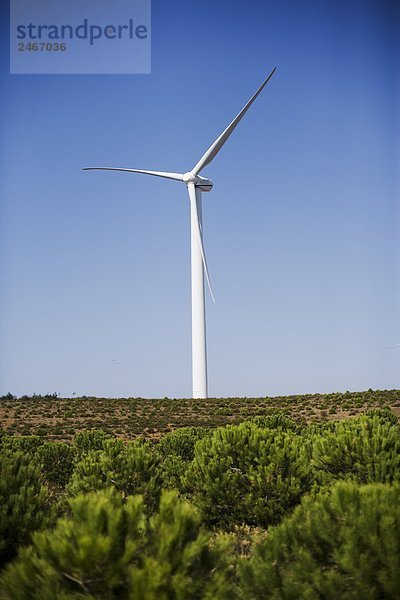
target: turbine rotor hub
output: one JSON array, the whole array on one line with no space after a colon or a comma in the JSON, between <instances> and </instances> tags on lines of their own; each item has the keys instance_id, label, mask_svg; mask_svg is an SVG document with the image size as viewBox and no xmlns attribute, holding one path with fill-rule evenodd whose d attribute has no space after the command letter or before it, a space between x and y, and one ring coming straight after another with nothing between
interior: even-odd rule
<instances>
[{"instance_id":1,"label":"turbine rotor hub","mask_svg":"<svg viewBox=\"0 0 400 600\"><path fill-rule=\"evenodd\" d=\"M210 180L195 174L191 172L186 172L188 173L183 174L183 180L187 186L189 183L193 183L197 187L201 189L202 191L207 192L211 191L213 185Z\"/></svg>"},{"instance_id":2,"label":"turbine rotor hub","mask_svg":"<svg viewBox=\"0 0 400 600\"><path fill-rule=\"evenodd\" d=\"M187 172L183 174L183 181L186 183L192 183L196 184L198 181L198 176L191 172Z\"/></svg>"}]
</instances>

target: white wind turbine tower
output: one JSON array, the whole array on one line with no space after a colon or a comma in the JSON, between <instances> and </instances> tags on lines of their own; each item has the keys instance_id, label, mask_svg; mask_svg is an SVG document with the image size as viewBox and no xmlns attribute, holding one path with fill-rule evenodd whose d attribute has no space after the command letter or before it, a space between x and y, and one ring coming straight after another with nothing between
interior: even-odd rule
<instances>
[{"instance_id":1,"label":"white wind turbine tower","mask_svg":"<svg viewBox=\"0 0 400 600\"><path fill-rule=\"evenodd\" d=\"M192 380L193 398L208 398L205 312L204 283L204 271L206 277L211 296L214 300L203 244L202 206L201 191L210 192L214 183L198 174L212 161L230 136L234 129L266 85L276 70L276 66L234 119L208 149L192 169L184 174L136 169L109 167L90 167L82 170L102 170L121 171L145 174L184 182L188 190L191 210L191 276L192 298Z\"/></svg>"}]
</instances>

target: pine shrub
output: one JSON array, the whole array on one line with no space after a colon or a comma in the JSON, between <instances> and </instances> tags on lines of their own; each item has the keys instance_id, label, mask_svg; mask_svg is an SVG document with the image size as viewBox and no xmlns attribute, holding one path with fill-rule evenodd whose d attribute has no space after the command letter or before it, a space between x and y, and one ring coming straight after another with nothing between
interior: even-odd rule
<instances>
[{"instance_id":1,"label":"pine shrub","mask_svg":"<svg viewBox=\"0 0 400 600\"><path fill-rule=\"evenodd\" d=\"M0 457L0 567L15 556L20 545L28 543L33 532L48 523L51 514L49 493L42 484L40 473L32 464L28 457L20 452L6 453L1 452Z\"/></svg>"},{"instance_id":2,"label":"pine shrub","mask_svg":"<svg viewBox=\"0 0 400 600\"><path fill-rule=\"evenodd\" d=\"M14 452L20 451L27 454L33 455L36 451L44 442L44 441L41 437L36 435L32 435L10 436L7 435L2 438L2 449L7 451Z\"/></svg>"},{"instance_id":3,"label":"pine shrub","mask_svg":"<svg viewBox=\"0 0 400 600\"><path fill-rule=\"evenodd\" d=\"M186 474L185 481L187 488L193 496L193 501L201 510L204 519L208 524L229 527L242 523L258 526L267 526L278 521L284 514L298 503L303 493L309 490L312 484L312 477L309 461L308 441L291 431L286 432L279 429L261 429L249 423L243 423L237 426L230 425L216 430L211 440L207 439L199 441L195 448L195 457Z\"/></svg>"},{"instance_id":4,"label":"pine shrub","mask_svg":"<svg viewBox=\"0 0 400 600\"><path fill-rule=\"evenodd\" d=\"M158 449L163 456L177 455L185 461L189 461L193 460L194 454L194 448L197 441L206 437L212 437L212 430L204 427L183 427L168 433L162 437L158 445Z\"/></svg>"},{"instance_id":5,"label":"pine shrub","mask_svg":"<svg viewBox=\"0 0 400 600\"><path fill-rule=\"evenodd\" d=\"M103 449L103 445L105 441L111 439L111 436L105 432L101 430L92 429L90 430L82 431L76 434L73 441L77 452L81 454L86 453L90 451L101 450Z\"/></svg>"},{"instance_id":6,"label":"pine shrub","mask_svg":"<svg viewBox=\"0 0 400 600\"><path fill-rule=\"evenodd\" d=\"M156 451L148 444L141 441L125 444L118 440L110 440L103 443L104 449L87 452L75 466L74 471L67 489L69 494L74 495L85 492L103 489L110 486L114 487L125 495L142 494L149 510L153 510L158 505L162 479L160 468L160 459Z\"/></svg>"},{"instance_id":7,"label":"pine shrub","mask_svg":"<svg viewBox=\"0 0 400 600\"><path fill-rule=\"evenodd\" d=\"M327 432L336 432L337 424L342 421L334 420L327 420L323 421L315 421L310 423L303 429L302 434L307 437L311 440L316 436L325 434Z\"/></svg>"},{"instance_id":8,"label":"pine shrub","mask_svg":"<svg viewBox=\"0 0 400 600\"><path fill-rule=\"evenodd\" d=\"M80 496L70 500L71 516L58 521L54 529L34 534L32 546L22 550L17 560L5 570L0 580L0 599L5 600L65 600L74 598L143 600L224 600L229 594L223 558L224 544L210 545L210 535L202 530L198 514L188 503L179 501L175 492L165 492L161 499L159 511L150 521L145 517L142 497L135 496L125 499L113 488Z\"/></svg>"},{"instance_id":9,"label":"pine shrub","mask_svg":"<svg viewBox=\"0 0 400 600\"><path fill-rule=\"evenodd\" d=\"M375 408L367 410L365 414L368 417L376 417L383 422L386 422L396 426L400 426L399 420L395 413L389 408Z\"/></svg>"},{"instance_id":10,"label":"pine shrub","mask_svg":"<svg viewBox=\"0 0 400 600\"><path fill-rule=\"evenodd\" d=\"M190 464L189 462L184 460L179 454L171 454L166 456L161 456L160 470L162 481L162 487L168 489L177 489L183 492L186 490L185 481L185 476Z\"/></svg>"},{"instance_id":11,"label":"pine shrub","mask_svg":"<svg viewBox=\"0 0 400 600\"><path fill-rule=\"evenodd\" d=\"M316 479L321 484L329 484L338 479L352 479L360 483L385 482L400 481L400 428L396 425L392 425L390 421L383 419L378 415L374 415L333 422L318 434L313 436L312 462Z\"/></svg>"},{"instance_id":12,"label":"pine shrub","mask_svg":"<svg viewBox=\"0 0 400 600\"><path fill-rule=\"evenodd\" d=\"M64 487L69 481L73 472L75 453L74 448L65 443L57 442L48 442L39 447L36 452L34 458L34 462L39 466L42 471L45 481L50 484Z\"/></svg>"},{"instance_id":13,"label":"pine shrub","mask_svg":"<svg viewBox=\"0 0 400 600\"><path fill-rule=\"evenodd\" d=\"M303 428L295 421L289 417L281 411L271 411L271 413L269 414L258 416L253 417L247 420L247 422L252 423L260 428L275 429L280 429L284 431L291 431L297 433L301 433Z\"/></svg>"},{"instance_id":14,"label":"pine shrub","mask_svg":"<svg viewBox=\"0 0 400 600\"><path fill-rule=\"evenodd\" d=\"M153 600L212 600L233 599L227 577L228 544L225 537L212 543L211 535L202 528L200 516L193 506L178 499L177 492L163 492L161 499L159 511L150 521L147 544L141 561L133 567L130 577L131 588L130 599Z\"/></svg>"},{"instance_id":15,"label":"pine shrub","mask_svg":"<svg viewBox=\"0 0 400 600\"><path fill-rule=\"evenodd\" d=\"M352 482L339 482L330 491L304 497L301 505L280 524L271 529L267 538L256 547L250 560L240 560L240 598L247 600L263 599L296 600L303 598L310 600L327 599L397 600L400 596L400 487L387 484L372 484L361 486Z\"/></svg>"}]
</instances>

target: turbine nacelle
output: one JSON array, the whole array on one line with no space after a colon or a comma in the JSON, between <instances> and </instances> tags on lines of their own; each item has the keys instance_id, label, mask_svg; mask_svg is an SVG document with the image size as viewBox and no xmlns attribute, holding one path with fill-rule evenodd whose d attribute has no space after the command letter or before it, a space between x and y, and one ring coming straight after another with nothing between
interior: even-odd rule
<instances>
[{"instance_id":1,"label":"turbine nacelle","mask_svg":"<svg viewBox=\"0 0 400 600\"><path fill-rule=\"evenodd\" d=\"M187 186L189 183L193 183L197 187L199 187L202 191L207 192L211 191L213 184L211 181L192 172L186 172L183 176L183 180Z\"/></svg>"}]
</instances>

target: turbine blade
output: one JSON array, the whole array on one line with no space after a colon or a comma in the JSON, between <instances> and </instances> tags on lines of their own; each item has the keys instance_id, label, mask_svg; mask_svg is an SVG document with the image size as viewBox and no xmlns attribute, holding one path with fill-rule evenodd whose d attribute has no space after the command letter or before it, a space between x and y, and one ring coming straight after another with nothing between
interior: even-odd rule
<instances>
[{"instance_id":1,"label":"turbine blade","mask_svg":"<svg viewBox=\"0 0 400 600\"><path fill-rule=\"evenodd\" d=\"M202 236L202 232L199 219L197 203L195 186L193 183L189 183L187 187L188 187L189 196L192 214L196 224L196 228L197 240L201 254L205 273L207 282L211 297L215 304L215 299L212 288L211 281L209 275L207 263L204 249Z\"/></svg>"},{"instance_id":2,"label":"turbine blade","mask_svg":"<svg viewBox=\"0 0 400 600\"><path fill-rule=\"evenodd\" d=\"M258 89L234 119L214 142L200 159L192 170L193 174L199 174L202 169L211 162L225 143L237 125L250 107L269 81L275 72L276 68L275 66L268 76Z\"/></svg>"},{"instance_id":3,"label":"turbine blade","mask_svg":"<svg viewBox=\"0 0 400 600\"><path fill-rule=\"evenodd\" d=\"M137 173L145 174L174 180L183 181L183 174L175 173L154 171L133 169L125 168L103 167L91 167L87 168L83 168L82 170L98 170L117 171L121 171Z\"/></svg>"}]
</instances>

